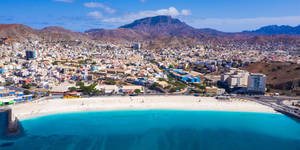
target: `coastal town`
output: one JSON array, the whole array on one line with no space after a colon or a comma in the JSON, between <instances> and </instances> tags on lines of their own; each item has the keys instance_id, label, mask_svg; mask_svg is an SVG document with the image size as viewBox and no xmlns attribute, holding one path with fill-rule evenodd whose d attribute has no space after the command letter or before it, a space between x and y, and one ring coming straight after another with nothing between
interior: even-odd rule
<instances>
[{"instance_id":1,"label":"coastal town","mask_svg":"<svg viewBox=\"0 0 300 150\"><path fill-rule=\"evenodd\" d=\"M271 1L251 0L206 0L202 1L192 0L105 0L1 0L0 10L0 150L184 150L300 150L300 17L299 0L275 0Z\"/></svg>"},{"instance_id":2,"label":"coastal town","mask_svg":"<svg viewBox=\"0 0 300 150\"><path fill-rule=\"evenodd\" d=\"M52 42L34 41L22 42L14 42L7 39L1 43L1 67L1 74L0 79L2 86L0 90L1 101L0 105L6 105L24 102L46 97L51 98L73 99L87 97L120 95L124 96L151 95L176 95L215 96L220 99L228 99L230 96L238 94L251 95L264 95L279 96L279 93L271 93L267 87L266 83L268 78L265 74L250 72L241 68L257 62L278 60L277 61L300 64L299 56L291 53L293 51L283 51L279 49L275 51L247 50L239 50L226 47L217 49L208 45L198 45L194 47L168 48L157 50L148 49L143 43L136 42L116 44L107 42L86 41ZM293 106L299 106L299 101L295 101Z\"/></svg>"},{"instance_id":3,"label":"coastal town","mask_svg":"<svg viewBox=\"0 0 300 150\"><path fill-rule=\"evenodd\" d=\"M231 88L240 87L244 87L245 92L249 91L264 94L266 90L266 76L262 74L254 74L237 68L266 59L278 58L284 62L300 63L298 57L285 52L271 51L264 54L257 50L247 51L228 50L219 54L214 49L210 49L202 45L194 48L176 49L163 49L159 51L155 51L144 49L140 43L131 43L127 45L76 41L75 40L73 45L58 43L45 43L37 41L31 41L26 44L22 43L4 44L1 45L1 83L6 86L11 86L29 90L33 92L48 92L52 93L67 92L74 88L79 81L88 84L96 84L96 89L101 92L96 94L119 94L132 93L135 89L139 89L141 93L145 92L144 88L149 89L149 93L156 91L163 93L183 92L188 87L192 87L195 92L210 93L205 91L206 87L213 88L219 81ZM212 94L222 94L226 92L219 89ZM260 86L253 90L253 85ZM259 83L253 83L254 81Z\"/></svg>"}]
</instances>

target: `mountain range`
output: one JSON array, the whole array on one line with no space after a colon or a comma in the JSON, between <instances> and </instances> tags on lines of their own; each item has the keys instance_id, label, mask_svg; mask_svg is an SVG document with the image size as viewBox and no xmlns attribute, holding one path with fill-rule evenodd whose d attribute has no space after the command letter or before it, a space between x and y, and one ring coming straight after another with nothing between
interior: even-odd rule
<instances>
[{"instance_id":1,"label":"mountain range","mask_svg":"<svg viewBox=\"0 0 300 150\"><path fill-rule=\"evenodd\" d=\"M59 27L47 27L40 30L36 30L24 25L18 24L4 24L0 25L0 37L6 37L16 39L22 41L30 39L53 41L87 40L121 41L139 41L152 40L150 41L160 40L168 38L178 39L183 38L186 40L197 41L234 41L238 40L256 43L257 42L266 42L270 41L291 42L299 41L300 37L300 26L295 27L285 26L271 26L263 27L257 30L251 31L247 31L236 33L228 33L219 31L212 29L197 29L186 24L178 19L167 16L156 16L154 17L150 17L137 20L132 23L122 26L116 29L93 29L82 32L76 32Z\"/></svg>"},{"instance_id":2,"label":"mountain range","mask_svg":"<svg viewBox=\"0 0 300 150\"><path fill-rule=\"evenodd\" d=\"M196 39L200 39L204 40L214 38L218 36L226 35L227 34L216 30L208 29L197 29L190 26L183 22L178 19L173 18L169 16L158 16L154 17L149 17L134 21L133 23L122 26L117 29L110 30L100 29L94 29L84 32L89 35L95 39L106 39L107 37L115 39L130 40L151 40L162 39L175 36L178 37L186 37Z\"/></svg>"},{"instance_id":3,"label":"mountain range","mask_svg":"<svg viewBox=\"0 0 300 150\"><path fill-rule=\"evenodd\" d=\"M279 26L277 25L273 25L269 26L266 26L261 28L257 30L251 31L244 31L244 33L252 33L266 35L284 34L289 35L300 35L300 25L295 27L290 26L286 25Z\"/></svg>"}]
</instances>

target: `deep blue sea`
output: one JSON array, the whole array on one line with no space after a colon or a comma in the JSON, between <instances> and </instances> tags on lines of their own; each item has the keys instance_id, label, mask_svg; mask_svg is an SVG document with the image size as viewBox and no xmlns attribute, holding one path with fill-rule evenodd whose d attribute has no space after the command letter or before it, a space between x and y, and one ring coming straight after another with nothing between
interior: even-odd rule
<instances>
[{"instance_id":1,"label":"deep blue sea","mask_svg":"<svg viewBox=\"0 0 300 150\"><path fill-rule=\"evenodd\" d=\"M3 140L0 141L0 150L300 150L300 122L280 114L249 113L243 112L192 111L183 111L149 110L147 111L118 111L77 113L53 115L22 121L22 125L25 132L23 136L15 139Z\"/></svg>"}]
</instances>

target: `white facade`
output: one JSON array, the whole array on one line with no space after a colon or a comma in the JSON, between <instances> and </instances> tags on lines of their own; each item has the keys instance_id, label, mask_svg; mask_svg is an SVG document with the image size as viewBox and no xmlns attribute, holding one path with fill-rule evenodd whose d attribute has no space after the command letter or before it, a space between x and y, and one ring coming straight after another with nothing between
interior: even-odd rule
<instances>
[{"instance_id":1,"label":"white facade","mask_svg":"<svg viewBox=\"0 0 300 150\"><path fill-rule=\"evenodd\" d=\"M114 85L98 85L95 87L97 90L104 91L105 94L118 94L120 89L119 88L118 86Z\"/></svg>"},{"instance_id":2,"label":"white facade","mask_svg":"<svg viewBox=\"0 0 300 150\"><path fill-rule=\"evenodd\" d=\"M231 88L238 87L247 87L248 84L248 80L249 72L245 71L246 70L241 70L233 68L229 70L229 72L222 75L221 77L221 81L223 82L227 82L228 84Z\"/></svg>"},{"instance_id":3,"label":"white facade","mask_svg":"<svg viewBox=\"0 0 300 150\"><path fill-rule=\"evenodd\" d=\"M253 73L249 75L248 80L248 86L247 88L249 92L260 93L265 93L266 89L266 76L262 74L254 73Z\"/></svg>"}]
</instances>

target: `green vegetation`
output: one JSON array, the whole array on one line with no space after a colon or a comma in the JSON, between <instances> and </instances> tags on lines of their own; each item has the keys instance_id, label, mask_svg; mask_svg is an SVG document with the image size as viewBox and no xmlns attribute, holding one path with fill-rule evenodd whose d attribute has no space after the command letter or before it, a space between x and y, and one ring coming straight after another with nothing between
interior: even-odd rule
<instances>
[{"instance_id":1,"label":"green vegetation","mask_svg":"<svg viewBox=\"0 0 300 150\"><path fill-rule=\"evenodd\" d=\"M170 91L172 93L176 92L178 89L176 88L171 88Z\"/></svg>"},{"instance_id":2,"label":"green vegetation","mask_svg":"<svg viewBox=\"0 0 300 150\"><path fill-rule=\"evenodd\" d=\"M30 89L32 86L32 84L28 83L30 84L24 84L23 83L22 88L26 89Z\"/></svg>"},{"instance_id":3,"label":"green vegetation","mask_svg":"<svg viewBox=\"0 0 300 150\"><path fill-rule=\"evenodd\" d=\"M102 92L100 91L95 88L97 85L98 84L92 84L88 86L85 86L83 82L78 82L77 81L76 86L79 86L80 88L80 89L84 95L98 95Z\"/></svg>"},{"instance_id":4,"label":"green vegetation","mask_svg":"<svg viewBox=\"0 0 300 150\"><path fill-rule=\"evenodd\" d=\"M68 90L72 92L75 91L77 91L77 88L75 87L69 87Z\"/></svg>"},{"instance_id":5,"label":"green vegetation","mask_svg":"<svg viewBox=\"0 0 300 150\"><path fill-rule=\"evenodd\" d=\"M155 87L159 87L160 86L159 83L155 82L154 82L152 86Z\"/></svg>"},{"instance_id":6,"label":"green vegetation","mask_svg":"<svg viewBox=\"0 0 300 150\"><path fill-rule=\"evenodd\" d=\"M116 81L110 79L106 79L104 82L105 84L112 85L116 85Z\"/></svg>"},{"instance_id":7,"label":"green vegetation","mask_svg":"<svg viewBox=\"0 0 300 150\"><path fill-rule=\"evenodd\" d=\"M51 92L49 91L47 91L47 92L42 95L44 96L50 96Z\"/></svg>"},{"instance_id":8,"label":"green vegetation","mask_svg":"<svg viewBox=\"0 0 300 150\"><path fill-rule=\"evenodd\" d=\"M11 86L13 83L9 81L6 81L5 85L7 86Z\"/></svg>"},{"instance_id":9,"label":"green vegetation","mask_svg":"<svg viewBox=\"0 0 300 150\"><path fill-rule=\"evenodd\" d=\"M84 60L80 60L79 59L78 64L86 64L86 61Z\"/></svg>"},{"instance_id":10,"label":"green vegetation","mask_svg":"<svg viewBox=\"0 0 300 150\"><path fill-rule=\"evenodd\" d=\"M271 90L270 86L267 86L267 91L265 92L270 92Z\"/></svg>"},{"instance_id":11,"label":"green vegetation","mask_svg":"<svg viewBox=\"0 0 300 150\"><path fill-rule=\"evenodd\" d=\"M159 64L154 60L150 60L150 62L154 64Z\"/></svg>"},{"instance_id":12,"label":"green vegetation","mask_svg":"<svg viewBox=\"0 0 300 150\"><path fill-rule=\"evenodd\" d=\"M32 93L28 90L24 90L23 93L25 95L30 95Z\"/></svg>"},{"instance_id":13,"label":"green vegetation","mask_svg":"<svg viewBox=\"0 0 300 150\"><path fill-rule=\"evenodd\" d=\"M141 90L140 89L136 89L133 91L137 94L140 94L141 92Z\"/></svg>"},{"instance_id":14,"label":"green vegetation","mask_svg":"<svg viewBox=\"0 0 300 150\"><path fill-rule=\"evenodd\" d=\"M170 75L168 75L168 81L167 81L170 85L175 79Z\"/></svg>"},{"instance_id":15,"label":"green vegetation","mask_svg":"<svg viewBox=\"0 0 300 150\"><path fill-rule=\"evenodd\" d=\"M202 90L205 90L206 88L206 86L205 85L197 84L193 84L194 86Z\"/></svg>"},{"instance_id":16,"label":"green vegetation","mask_svg":"<svg viewBox=\"0 0 300 150\"><path fill-rule=\"evenodd\" d=\"M171 85L167 85L169 86L165 87L165 89L170 89L171 87Z\"/></svg>"},{"instance_id":17,"label":"green vegetation","mask_svg":"<svg viewBox=\"0 0 300 150\"><path fill-rule=\"evenodd\" d=\"M186 84L183 83L179 81L174 81L176 82L171 83L172 87L170 90L170 92L177 92L178 90L182 90L186 88Z\"/></svg>"},{"instance_id":18,"label":"green vegetation","mask_svg":"<svg viewBox=\"0 0 300 150\"><path fill-rule=\"evenodd\" d=\"M51 64L54 65L58 65L59 61L55 61Z\"/></svg>"},{"instance_id":19,"label":"green vegetation","mask_svg":"<svg viewBox=\"0 0 300 150\"><path fill-rule=\"evenodd\" d=\"M77 86L81 87L84 86L84 82L79 81L79 82L76 83L76 87Z\"/></svg>"},{"instance_id":20,"label":"green vegetation","mask_svg":"<svg viewBox=\"0 0 300 150\"><path fill-rule=\"evenodd\" d=\"M79 65L86 64L91 64L95 65L97 63L91 59L86 59L84 60L80 60L77 62Z\"/></svg>"},{"instance_id":21,"label":"green vegetation","mask_svg":"<svg viewBox=\"0 0 300 150\"><path fill-rule=\"evenodd\" d=\"M169 84L170 85L166 87L166 89L170 89L170 92L176 92L176 91L185 89L187 86L186 84L182 82L177 80L173 77L170 75L168 75L168 79L167 81Z\"/></svg>"},{"instance_id":22,"label":"green vegetation","mask_svg":"<svg viewBox=\"0 0 300 150\"><path fill-rule=\"evenodd\" d=\"M165 81L167 80L163 78L159 78L159 81Z\"/></svg>"},{"instance_id":23,"label":"green vegetation","mask_svg":"<svg viewBox=\"0 0 300 150\"><path fill-rule=\"evenodd\" d=\"M39 98L39 93L38 92L34 92L34 96L32 97L36 98Z\"/></svg>"}]
</instances>

